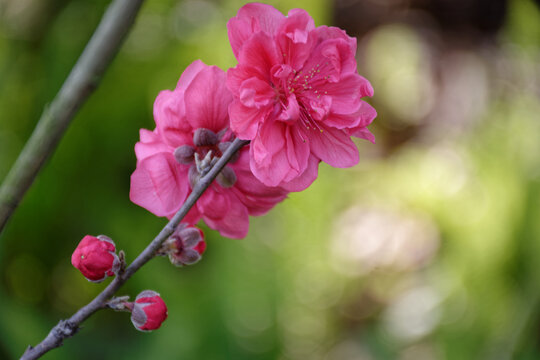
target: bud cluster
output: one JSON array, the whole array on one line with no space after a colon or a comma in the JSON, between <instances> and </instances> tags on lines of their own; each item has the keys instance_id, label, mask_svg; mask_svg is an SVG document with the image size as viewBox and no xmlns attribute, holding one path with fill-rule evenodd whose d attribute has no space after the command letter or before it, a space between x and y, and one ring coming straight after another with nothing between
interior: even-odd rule
<instances>
[{"instance_id":1,"label":"bud cluster","mask_svg":"<svg viewBox=\"0 0 540 360\"><path fill-rule=\"evenodd\" d=\"M194 226L184 224L180 224L177 229L164 243L157 255L168 256L172 264L179 267L187 265L192 265L198 262L202 257L202 255L206 249L206 244L202 230Z\"/></svg>"},{"instance_id":2,"label":"bud cluster","mask_svg":"<svg viewBox=\"0 0 540 360\"><path fill-rule=\"evenodd\" d=\"M125 267L124 254L121 250L118 256L116 252L116 246L110 238L104 235L94 236L86 235L79 243L72 255L71 261L74 267L78 269L87 280L94 282L101 282L109 276L121 275ZM167 307L160 294L152 290L145 290L136 297L134 302L129 302L127 296L113 298L107 302L107 306L114 310L131 312L131 320L136 329L142 331L150 331L158 329L167 317ZM172 263L177 266L191 265L199 261L206 248L203 232L199 229L191 225L181 224L177 229L164 243L157 255L168 256Z\"/></svg>"}]
</instances>

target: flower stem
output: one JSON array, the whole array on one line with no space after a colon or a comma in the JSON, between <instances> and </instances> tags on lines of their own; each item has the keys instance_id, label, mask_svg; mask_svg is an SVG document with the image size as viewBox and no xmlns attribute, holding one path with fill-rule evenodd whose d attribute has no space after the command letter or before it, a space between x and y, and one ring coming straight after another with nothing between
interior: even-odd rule
<instances>
[{"instance_id":1,"label":"flower stem","mask_svg":"<svg viewBox=\"0 0 540 360\"><path fill-rule=\"evenodd\" d=\"M89 303L80 309L70 318L66 320L62 320L52 329L44 340L34 347L29 346L21 358L21 360L25 360L36 359L52 349L62 345L63 340L74 335L78 330L81 323L98 310L104 308L111 297L132 275L151 259L164 242L174 231L181 221L196 202L238 150L250 141L236 139L224 153L217 163L198 181L184 203L175 215L152 241L137 257L127 268L124 272L115 277L109 285Z\"/></svg>"}]
</instances>

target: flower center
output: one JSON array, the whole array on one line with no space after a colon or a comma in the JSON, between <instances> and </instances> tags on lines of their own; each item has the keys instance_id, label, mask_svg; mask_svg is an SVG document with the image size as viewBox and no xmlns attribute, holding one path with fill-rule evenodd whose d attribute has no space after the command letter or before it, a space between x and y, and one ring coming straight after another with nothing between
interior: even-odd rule
<instances>
[{"instance_id":1,"label":"flower center","mask_svg":"<svg viewBox=\"0 0 540 360\"><path fill-rule=\"evenodd\" d=\"M215 165L222 155L231 144L229 141L221 141L226 132L221 132L217 134L210 130L203 128L199 128L194 132L193 141L194 146L188 145L183 145L179 147L174 151L174 155L179 164L190 165L188 175L191 188L193 188L198 181L209 172L211 168ZM236 181L236 175L233 169L226 165L225 167L216 178L217 183L225 188L233 186ZM232 158L230 162L236 161L238 156Z\"/></svg>"},{"instance_id":2,"label":"flower center","mask_svg":"<svg viewBox=\"0 0 540 360\"><path fill-rule=\"evenodd\" d=\"M324 89L330 78L329 73L333 70L330 63L326 62L306 69L294 70L288 65L276 65L273 71L273 84L277 94L277 101L280 105L282 113L281 118L286 121L299 121L304 126L306 130L315 130L323 132L323 127L319 124L325 117L329 107L327 93Z\"/></svg>"}]
</instances>

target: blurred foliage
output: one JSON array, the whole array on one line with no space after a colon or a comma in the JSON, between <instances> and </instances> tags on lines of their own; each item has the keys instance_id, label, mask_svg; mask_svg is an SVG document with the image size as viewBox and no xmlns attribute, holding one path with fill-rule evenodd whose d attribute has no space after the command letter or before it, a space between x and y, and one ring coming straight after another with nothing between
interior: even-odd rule
<instances>
[{"instance_id":1,"label":"blurred foliage","mask_svg":"<svg viewBox=\"0 0 540 360\"><path fill-rule=\"evenodd\" d=\"M359 70L373 82L378 118L372 126L378 144L358 143L363 158L357 167L342 170L321 165L319 179L307 191L296 193L265 216L252 219L249 237L240 241L220 238L218 233L207 229L208 251L198 265L177 270L164 259L153 260L119 291L133 296L148 287L161 293L169 308L169 318L160 330L147 334L135 331L126 314L101 311L87 321L80 333L44 359L345 359L540 359L540 150L540 13L531 0L511 0L503 28L487 43L457 43L432 22L425 10L406 12L424 21L384 21L359 36ZM71 253L84 234L107 234L133 259L166 222L129 202L129 177L135 166L133 148L140 128L153 128L152 103L159 90L173 88L183 69L196 58L225 69L235 65L224 26L243 3L237 1L147 0L131 35L95 93L74 120L55 153L37 179L0 238L0 359L18 358L28 344L37 344L60 318L68 317L104 287L86 282L70 264ZM4 177L32 130L42 110L58 90L91 35L108 3L104 0L3 0L0 4L0 178ZM323 0L294 2L309 11L318 26L339 18L340 7ZM365 1L364 6L396 6L401 0ZM293 4L280 0L272 3L285 13Z\"/></svg>"}]
</instances>

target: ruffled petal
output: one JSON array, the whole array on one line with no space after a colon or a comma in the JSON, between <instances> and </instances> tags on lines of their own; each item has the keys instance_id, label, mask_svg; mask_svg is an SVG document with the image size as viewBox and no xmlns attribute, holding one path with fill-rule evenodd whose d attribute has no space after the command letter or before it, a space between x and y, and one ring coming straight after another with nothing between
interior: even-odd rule
<instances>
[{"instance_id":1,"label":"ruffled petal","mask_svg":"<svg viewBox=\"0 0 540 360\"><path fill-rule=\"evenodd\" d=\"M248 107L254 107L259 109L267 106L271 104L276 94L275 90L271 87L269 83L261 80L255 77L246 80L242 83L240 88L239 95L239 99L242 104Z\"/></svg>"},{"instance_id":2,"label":"ruffled petal","mask_svg":"<svg viewBox=\"0 0 540 360\"><path fill-rule=\"evenodd\" d=\"M131 176L130 199L132 202L144 208L158 216L168 216L176 212L184 201L188 193L187 174L187 167L181 165L177 163L172 154L168 153L159 153L146 158L137 164L137 168Z\"/></svg>"},{"instance_id":3,"label":"ruffled petal","mask_svg":"<svg viewBox=\"0 0 540 360\"><path fill-rule=\"evenodd\" d=\"M200 60L196 60L190 64L184 71L181 76L177 84L176 89L180 90L184 90L190 85L193 80L200 72L209 67Z\"/></svg>"},{"instance_id":4,"label":"ruffled petal","mask_svg":"<svg viewBox=\"0 0 540 360\"><path fill-rule=\"evenodd\" d=\"M352 53L355 54L357 49L357 42L356 38L348 36L345 31L339 28L335 27L331 27L323 25L316 28L315 32L319 41L319 43L329 39L341 39L345 40L350 48Z\"/></svg>"},{"instance_id":5,"label":"ruffled petal","mask_svg":"<svg viewBox=\"0 0 540 360\"><path fill-rule=\"evenodd\" d=\"M164 152L171 152L172 148L163 142L163 141L155 129L153 132L146 129L140 129L140 141L135 144L135 152L138 162L157 153Z\"/></svg>"},{"instance_id":6,"label":"ruffled petal","mask_svg":"<svg viewBox=\"0 0 540 360\"><path fill-rule=\"evenodd\" d=\"M353 136L367 140L374 144L375 144L375 137L368 129L364 127L365 128L359 128L349 133Z\"/></svg>"},{"instance_id":7,"label":"ruffled petal","mask_svg":"<svg viewBox=\"0 0 540 360\"><path fill-rule=\"evenodd\" d=\"M324 84L320 86L319 91L327 95L332 97L331 112L337 114L351 114L359 110L362 95L361 88L363 85L362 78L356 74L349 74L336 83L330 82Z\"/></svg>"},{"instance_id":8,"label":"ruffled petal","mask_svg":"<svg viewBox=\"0 0 540 360\"><path fill-rule=\"evenodd\" d=\"M230 207L230 201L229 196L226 191L221 191L216 185L211 185L201 196L197 201L197 207L199 211L205 218L220 219L225 217Z\"/></svg>"},{"instance_id":9,"label":"ruffled petal","mask_svg":"<svg viewBox=\"0 0 540 360\"><path fill-rule=\"evenodd\" d=\"M217 219L212 218L203 213L203 218L207 225L211 228L218 231L222 236L239 239L243 238L247 235L249 228L249 217L247 209L233 194L229 194L229 206L224 217Z\"/></svg>"},{"instance_id":10,"label":"ruffled petal","mask_svg":"<svg viewBox=\"0 0 540 360\"><path fill-rule=\"evenodd\" d=\"M323 127L322 131L316 130L306 131L307 136L309 137L312 153L325 162L332 166L340 168L350 167L357 164L359 160L359 153L357 148L347 131Z\"/></svg>"},{"instance_id":11,"label":"ruffled petal","mask_svg":"<svg viewBox=\"0 0 540 360\"><path fill-rule=\"evenodd\" d=\"M263 215L277 204L286 198L288 192L278 187L268 187L255 178L249 167L249 149L243 148L237 161L229 165L235 172L237 179L235 185L231 189L238 198L248 209L249 215L256 216Z\"/></svg>"},{"instance_id":12,"label":"ruffled petal","mask_svg":"<svg viewBox=\"0 0 540 360\"><path fill-rule=\"evenodd\" d=\"M173 91L165 90L159 93L154 103L154 118L158 132L162 137L165 143L175 148L184 144L190 144L192 136L192 129L185 117L185 111L183 103L183 90L177 90Z\"/></svg>"},{"instance_id":13,"label":"ruffled petal","mask_svg":"<svg viewBox=\"0 0 540 360\"><path fill-rule=\"evenodd\" d=\"M374 120L377 115L376 111L371 105L364 101L360 101L358 105L358 110L357 110L351 114L340 114L334 113L330 114L324 122L325 126L330 126L339 129L355 129L359 127L366 127Z\"/></svg>"},{"instance_id":14,"label":"ruffled petal","mask_svg":"<svg viewBox=\"0 0 540 360\"><path fill-rule=\"evenodd\" d=\"M251 143L250 154L251 159L250 166L253 173L261 182L268 186L277 186L284 182L288 182L306 170L309 153L309 145L298 129L295 125L290 126L280 122L275 122L271 124L266 123L262 125L257 135Z\"/></svg>"},{"instance_id":15,"label":"ruffled petal","mask_svg":"<svg viewBox=\"0 0 540 360\"><path fill-rule=\"evenodd\" d=\"M309 187L314 181L318 176L318 168L320 161L316 156L310 155L308 161L308 165L303 173L294 179L288 182L280 184L285 191L294 192L302 191Z\"/></svg>"},{"instance_id":16,"label":"ruffled petal","mask_svg":"<svg viewBox=\"0 0 540 360\"><path fill-rule=\"evenodd\" d=\"M236 17L231 18L227 24L228 34L232 49L234 54L237 59L243 45L248 38L255 33L261 31L273 36L285 16L273 7L269 5L257 3L250 3L240 8Z\"/></svg>"},{"instance_id":17,"label":"ruffled petal","mask_svg":"<svg viewBox=\"0 0 540 360\"><path fill-rule=\"evenodd\" d=\"M208 66L203 64L203 68L195 75L190 83L185 89L184 100L186 105L185 114L186 121L190 124L193 129L204 128L209 129L217 133L228 126L229 121L228 116L228 107L232 100L232 96L226 86L226 76L224 71L215 66Z\"/></svg>"},{"instance_id":18,"label":"ruffled petal","mask_svg":"<svg viewBox=\"0 0 540 360\"><path fill-rule=\"evenodd\" d=\"M249 140L255 138L259 124L265 120L270 109L259 109L255 107L249 107L245 106L239 101L234 101L230 104L229 109L230 123L231 129L240 139Z\"/></svg>"},{"instance_id":19,"label":"ruffled petal","mask_svg":"<svg viewBox=\"0 0 540 360\"><path fill-rule=\"evenodd\" d=\"M276 39L282 56L282 61L295 69L300 69L310 55L316 42L316 37L310 36L310 32L315 29L314 21L308 13L302 9L291 9L284 21L282 21L278 30Z\"/></svg>"},{"instance_id":20,"label":"ruffled petal","mask_svg":"<svg viewBox=\"0 0 540 360\"><path fill-rule=\"evenodd\" d=\"M259 32L250 37L244 44L240 53L239 54L239 63L245 66L245 72L248 76L247 78L255 77L268 82L270 81L270 71L274 65L280 62L279 52L272 38L265 33ZM230 90L234 93L234 89Z\"/></svg>"}]
</instances>

